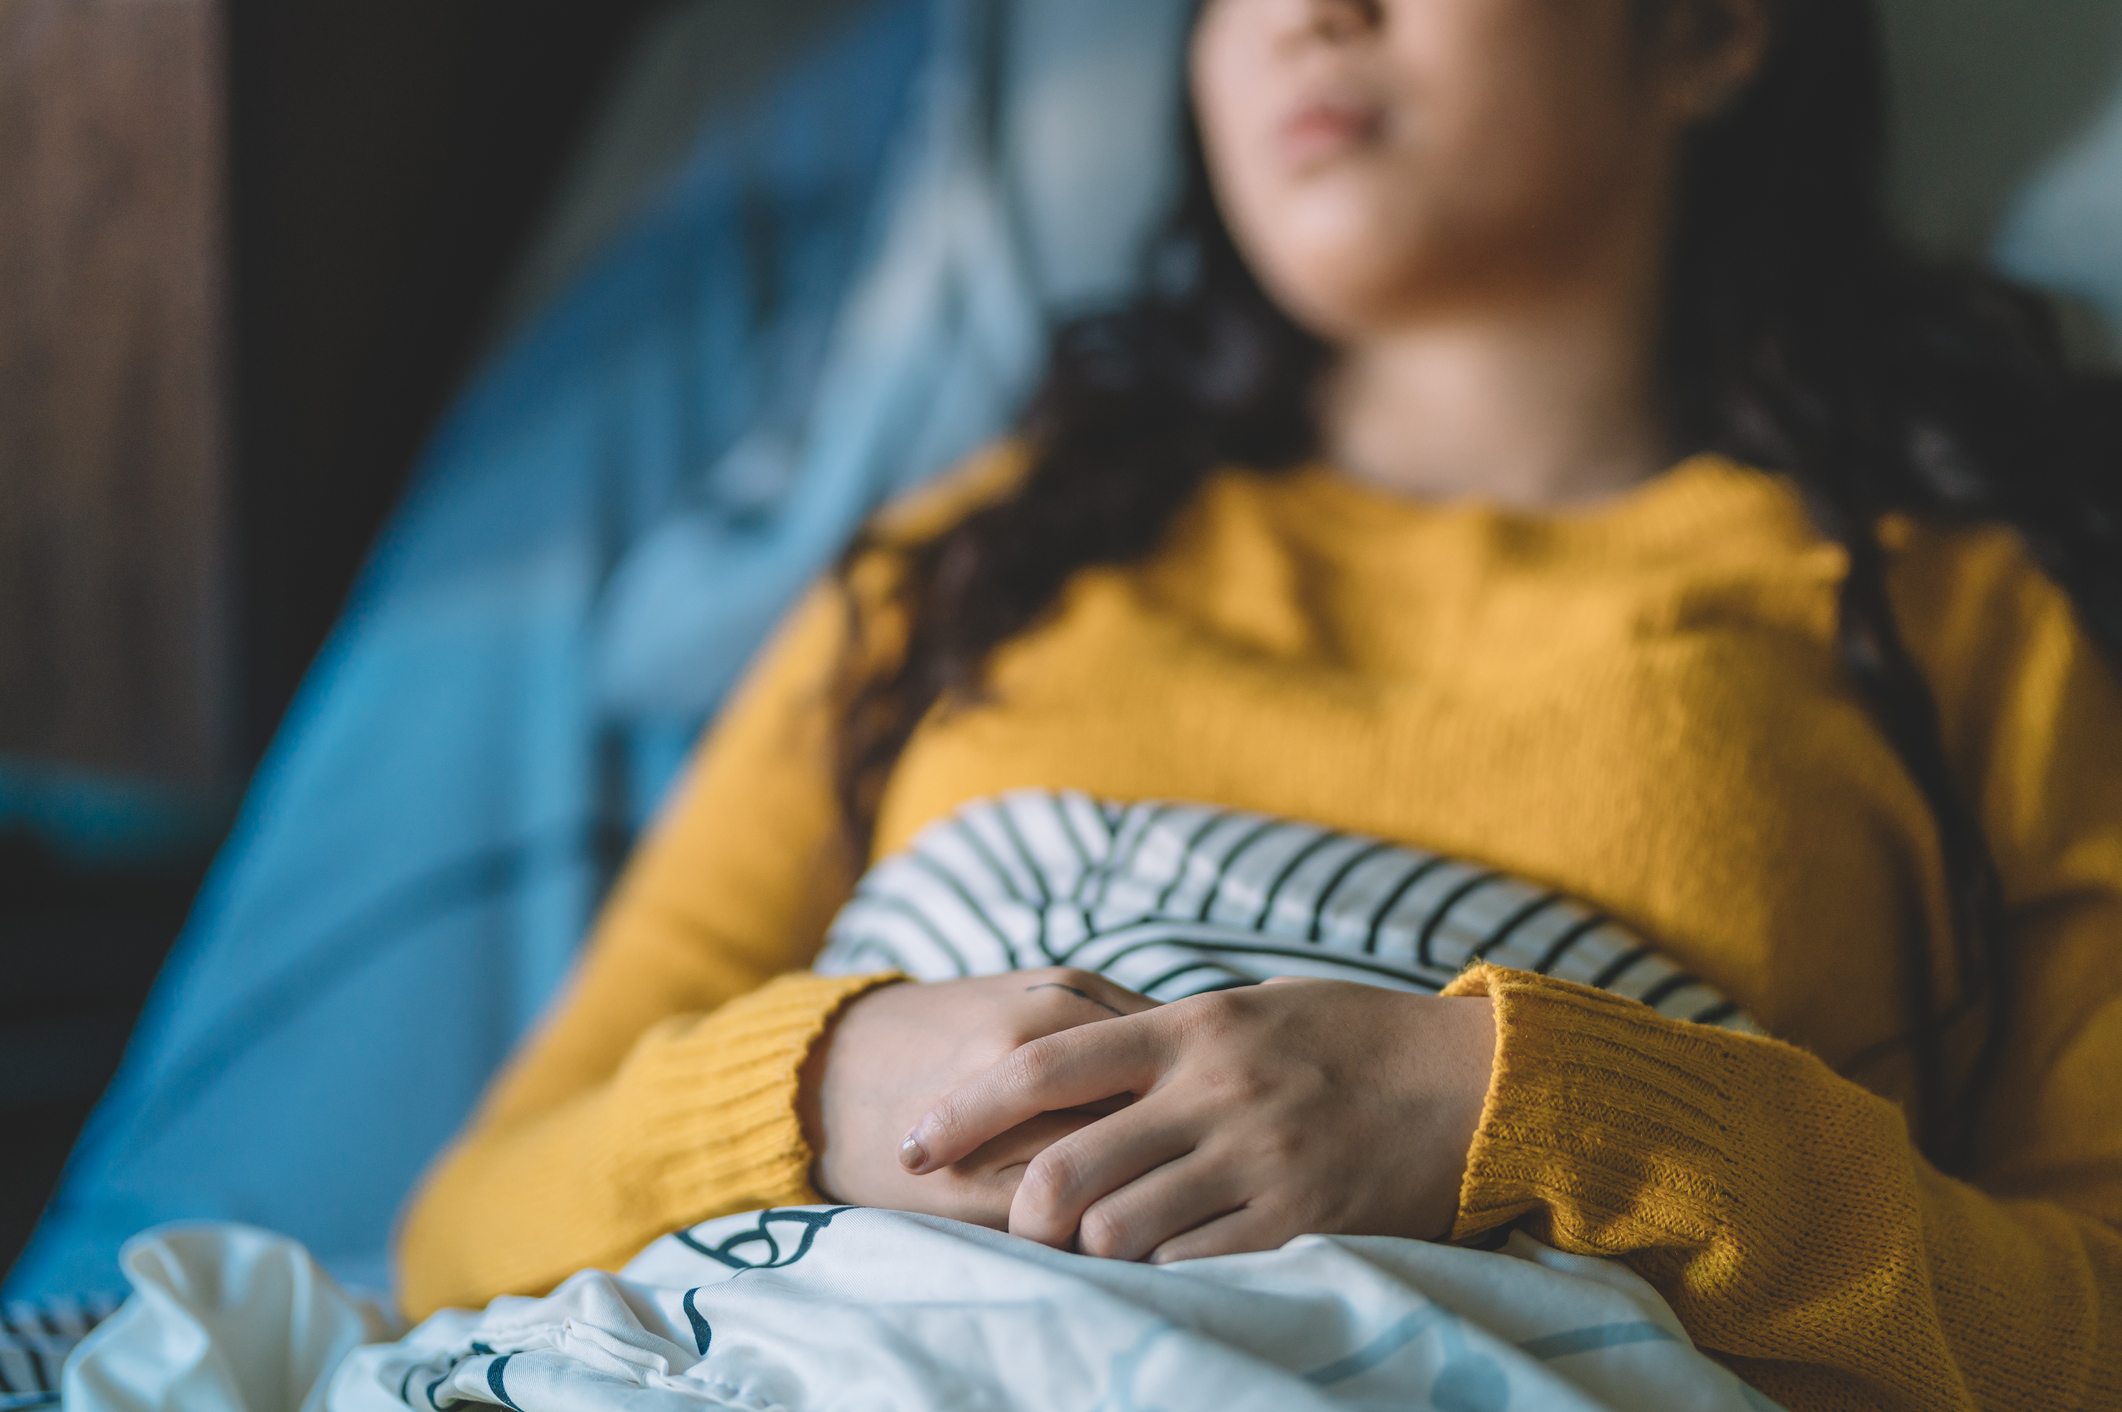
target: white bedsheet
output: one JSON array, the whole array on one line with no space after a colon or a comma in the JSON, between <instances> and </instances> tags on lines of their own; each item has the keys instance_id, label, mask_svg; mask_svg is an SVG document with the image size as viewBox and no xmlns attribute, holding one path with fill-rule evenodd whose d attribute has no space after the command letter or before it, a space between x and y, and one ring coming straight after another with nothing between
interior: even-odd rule
<instances>
[{"instance_id":1,"label":"white bedsheet","mask_svg":"<svg viewBox=\"0 0 2122 1412\"><path fill-rule=\"evenodd\" d=\"M1694 1349L1657 1293L1621 1266L1560 1255L1520 1236L1498 1254L1386 1239L1302 1238L1279 1251L1157 1268L1077 1257L955 1222L863 1209L808 1208L735 1216L657 1241L617 1276L585 1271L545 1299L500 1299L485 1311L445 1311L397 1342L354 1347L379 1316L331 1286L292 1243L237 1228L201 1228L144 1237L129 1252L128 1269L150 1280L132 1306L83 1345L67 1368L68 1408L89 1412L181 1407L206 1412L391 1412L500 1406L519 1412L636 1412L997 1409L1080 1412L1219 1412L1363 1407L1471 1412L1757 1412L1772 1405Z\"/></svg>"}]
</instances>

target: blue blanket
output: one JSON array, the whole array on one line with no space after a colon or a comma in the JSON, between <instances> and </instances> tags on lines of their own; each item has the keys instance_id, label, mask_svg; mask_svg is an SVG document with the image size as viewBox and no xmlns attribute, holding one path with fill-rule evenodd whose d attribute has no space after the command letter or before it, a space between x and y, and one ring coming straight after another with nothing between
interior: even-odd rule
<instances>
[{"instance_id":1,"label":"blue blanket","mask_svg":"<svg viewBox=\"0 0 2122 1412\"><path fill-rule=\"evenodd\" d=\"M626 549L685 500L711 506L719 490L709 472L777 399L802 399L817 378L836 311L871 242L878 180L928 45L928 13L920 0L892 0L803 62L754 110L715 121L693 157L634 226L476 381L428 451L418 478L255 782L236 831L36 1239L9 1279L10 1295L122 1288L116 1254L128 1235L171 1217L235 1217L286 1230L377 1283L391 1215L419 1170L462 1121L493 1069L560 982L626 837L657 796L711 700L687 717L626 721L598 708L590 667L597 602ZM790 578L815 571L815 554L757 515L741 522L762 555L797 556Z\"/></svg>"},{"instance_id":2,"label":"blue blanket","mask_svg":"<svg viewBox=\"0 0 2122 1412\"><path fill-rule=\"evenodd\" d=\"M249 795L238 829L8 1293L16 1298L118 1288L117 1250L128 1235L167 1219L235 1219L291 1234L356 1282L380 1286L392 1213L564 976L600 895L721 695L789 602L878 502L935 474L1008 428L1037 379L1056 319L1128 297L1175 188L1177 89L1186 0L881 0L749 111L717 121L661 199L473 387L444 429Z\"/></svg>"}]
</instances>

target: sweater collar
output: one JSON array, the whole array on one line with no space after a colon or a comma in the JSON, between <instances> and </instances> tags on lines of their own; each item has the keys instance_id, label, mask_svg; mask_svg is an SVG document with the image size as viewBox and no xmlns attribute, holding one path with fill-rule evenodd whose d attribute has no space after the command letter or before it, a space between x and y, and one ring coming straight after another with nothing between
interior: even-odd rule
<instances>
[{"instance_id":1,"label":"sweater collar","mask_svg":"<svg viewBox=\"0 0 2122 1412\"><path fill-rule=\"evenodd\" d=\"M1520 509L1474 498L1437 502L1405 497L1361 483L1320 462L1269 479L1269 493L1299 513L1310 511L1331 522L1335 533L1353 536L1350 542L1472 535L1529 556L1660 557L1675 553L1695 557L1710 541L1736 547L1741 541L1795 548L1819 542L1799 495L1786 479L1713 454L1691 458L1616 496L1578 508Z\"/></svg>"}]
</instances>

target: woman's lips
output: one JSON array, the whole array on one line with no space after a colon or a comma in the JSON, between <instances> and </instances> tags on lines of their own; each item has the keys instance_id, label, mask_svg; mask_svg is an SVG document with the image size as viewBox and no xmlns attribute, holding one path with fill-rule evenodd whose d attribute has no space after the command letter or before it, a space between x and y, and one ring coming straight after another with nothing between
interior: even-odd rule
<instances>
[{"instance_id":1,"label":"woman's lips","mask_svg":"<svg viewBox=\"0 0 2122 1412\"><path fill-rule=\"evenodd\" d=\"M1382 125L1382 113L1374 107L1344 102L1315 101L1298 108L1282 125L1281 143L1286 160L1296 167L1307 167L1333 158L1375 139Z\"/></svg>"}]
</instances>

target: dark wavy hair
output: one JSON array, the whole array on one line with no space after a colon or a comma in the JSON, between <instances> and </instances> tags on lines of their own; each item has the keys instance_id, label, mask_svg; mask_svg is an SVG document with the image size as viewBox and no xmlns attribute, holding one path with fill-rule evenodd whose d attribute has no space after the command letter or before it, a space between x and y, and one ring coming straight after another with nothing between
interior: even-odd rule
<instances>
[{"instance_id":1,"label":"dark wavy hair","mask_svg":"<svg viewBox=\"0 0 2122 1412\"><path fill-rule=\"evenodd\" d=\"M1917 1132L1929 1156L1951 1171L1968 1165L1974 1115L1997 1064L2012 1004L2001 886L1977 817L1955 784L1932 692L1903 644L1889 601L1878 522L1896 512L1936 524L2009 524L2073 600L2087 634L2122 661L2122 526L2115 511L2116 470L2122 466L2122 384L2072 374L2053 311L2038 297L1982 272L1918 261L1891 236L1882 204L1886 109L1880 33L1870 0L1772 0L1776 35L1762 74L1735 106L1694 133L1679 194L1664 351L1667 393L1681 444L1787 475L1803 494L1819 531L1847 551L1838 648L1848 682L1892 745L1934 816L1966 997L1948 1014L1921 935L1907 942L1909 1043L1918 1080ZM1014 491L930 539L903 544L873 531L850 550L842 575L879 549L891 555L895 585L883 603L849 592L852 633L842 671L837 779L851 843L866 857L881 791L914 729L932 711L977 703L992 652L1036 625L1077 571L1146 557L1205 477L1218 466L1291 467L1315 454L1314 388L1331 355L1265 296L1230 239L1213 199L1197 131L1188 122L1189 188L1156 257L1150 291L1130 308L1073 323L1057 333L1049 373L1023 428L1031 466ZM1986 1037L1967 1081L1948 1084L1942 1030L1986 1004ZM1644 0L1659 14L1678 0Z\"/></svg>"}]
</instances>

